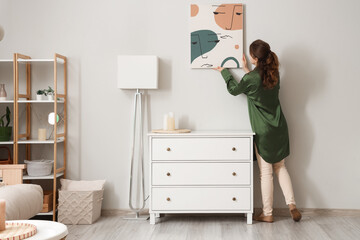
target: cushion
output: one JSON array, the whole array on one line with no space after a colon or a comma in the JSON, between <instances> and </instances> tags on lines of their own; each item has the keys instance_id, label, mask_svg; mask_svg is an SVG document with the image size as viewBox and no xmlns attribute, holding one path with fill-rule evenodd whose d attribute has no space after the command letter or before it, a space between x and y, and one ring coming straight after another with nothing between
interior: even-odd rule
<instances>
[{"instance_id":1,"label":"cushion","mask_svg":"<svg viewBox=\"0 0 360 240\"><path fill-rule=\"evenodd\" d=\"M18 184L16 185L7 185L0 188L0 199L4 199L6 202L6 220L23 220L28 219L36 215L42 210L43 206L43 191L41 186L33 184Z\"/></svg>"},{"instance_id":2,"label":"cushion","mask_svg":"<svg viewBox=\"0 0 360 240\"><path fill-rule=\"evenodd\" d=\"M85 181L78 181L66 179L60 179L61 185L61 190L72 191L93 191L102 190L104 189L104 185L106 181L106 180Z\"/></svg>"}]
</instances>

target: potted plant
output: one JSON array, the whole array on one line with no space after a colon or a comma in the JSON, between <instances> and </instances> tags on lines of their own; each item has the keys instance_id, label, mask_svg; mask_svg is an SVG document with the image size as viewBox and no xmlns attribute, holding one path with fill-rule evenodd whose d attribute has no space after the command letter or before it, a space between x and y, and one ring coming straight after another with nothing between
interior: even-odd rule
<instances>
[{"instance_id":1,"label":"potted plant","mask_svg":"<svg viewBox=\"0 0 360 240\"><path fill-rule=\"evenodd\" d=\"M37 93L36 98L36 100L44 100L43 96L45 95L46 97L46 94L44 90L39 90L35 93Z\"/></svg>"},{"instance_id":2,"label":"potted plant","mask_svg":"<svg viewBox=\"0 0 360 240\"><path fill-rule=\"evenodd\" d=\"M10 112L11 114L9 107L7 107L6 110L6 114L2 115L0 119L0 141L9 141L11 137L12 131L12 127L10 127L8 126L10 122ZM4 119L6 116L7 123L5 126Z\"/></svg>"},{"instance_id":3,"label":"potted plant","mask_svg":"<svg viewBox=\"0 0 360 240\"><path fill-rule=\"evenodd\" d=\"M44 90L45 94L46 97L47 95L48 99L49 100L54 100L54 90L49 86L48 85L48 89Z\"/></svg>"}]
</instances>

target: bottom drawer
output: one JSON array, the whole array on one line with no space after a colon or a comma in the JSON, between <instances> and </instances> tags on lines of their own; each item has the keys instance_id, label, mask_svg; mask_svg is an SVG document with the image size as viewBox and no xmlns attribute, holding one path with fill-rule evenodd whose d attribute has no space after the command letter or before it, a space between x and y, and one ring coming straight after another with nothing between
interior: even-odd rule
<instances>
[{"instance_id":1,"label":"bottom drawer","mask_svg":"<svg viewBox=\"0 0 360 240\"><path fill-rule=\"evenodd\" d=\"M183 210L192 211L202 211L209 210L217 211L225 210L223 211L232 210L250 210L251 206L251 188L152 188L151 198L152 202L151 204L152 208L151 210L168 210L179 211Z\"/></svg>"}]
</instances>

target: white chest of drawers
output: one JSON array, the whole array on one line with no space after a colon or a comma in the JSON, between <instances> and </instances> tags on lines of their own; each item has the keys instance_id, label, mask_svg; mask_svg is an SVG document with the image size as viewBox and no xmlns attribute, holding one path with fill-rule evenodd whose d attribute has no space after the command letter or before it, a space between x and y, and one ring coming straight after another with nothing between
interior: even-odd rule
<instances>
[{"instance_id":1,"label":"white chest of drawers","mask_svg":"<svg viewBox=\"0 0 360 240\"><path fill-rule=\"evenodd\" d=\"M186 134L149 134L150 172L150 198L149 202L150 224L155 224L156 218L165 213L247 213L247 224L252 224L253 202L253 135L252 131L232 131L230 132L194 132Z\"/></svg>"}]
</instances>

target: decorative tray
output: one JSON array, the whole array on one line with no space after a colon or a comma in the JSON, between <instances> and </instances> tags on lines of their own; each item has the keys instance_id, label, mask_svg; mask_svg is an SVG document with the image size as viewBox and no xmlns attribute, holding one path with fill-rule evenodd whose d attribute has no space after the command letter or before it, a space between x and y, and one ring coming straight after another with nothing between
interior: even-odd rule
<instances>
[{"instance_id":1,"label":"decorative tray","mask_svg":"<svg viewBox=\"0 0 360 240\"><path fill-rule=\"evenodd\" d=\"M153 132L151 133L155 133L170 134L174 134L185 133L189 133L192 131L189 129L182 129L168 130L156 129L151 131Z\"/></svg>"},{"instance_id":2,"label":"decorative tray","mask_svg":"<svg viewBox=\"0 0 360 240\"><path fill-rule=\"evenodd\" d=\"M28 238L36 234L37 233L37 229L35 225L27 223L22 223L13 222L9 223L5 223L5 229L4 231L0 231L0 240L20 240Z\"/></svg>"}]
</instances>

